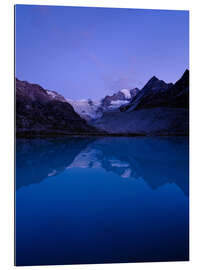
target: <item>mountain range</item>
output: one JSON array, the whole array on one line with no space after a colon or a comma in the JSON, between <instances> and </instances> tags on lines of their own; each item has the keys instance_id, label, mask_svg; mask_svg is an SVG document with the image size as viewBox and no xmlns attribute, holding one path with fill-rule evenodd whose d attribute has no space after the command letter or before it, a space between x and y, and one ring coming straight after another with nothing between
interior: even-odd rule
<instances>
[{"instance_id":1,"label":"mountain range","mask_svg":"<svg viewBox=\"0 0 203 270\"><path fill-rule=\"evenodd\" d=\"M76 100L66 99L73 107L76 112L84 119L88 121L96 119L101 118L105 112L112 111L114 111L120 108L121 106L126 105L138 94L139 90L138 88L137 88L129 90L130 89L123 89L117 92L112 95L108 95L103 98L99 100L84 99L80 100Z\"/></svg>"},{"instance_id":2,"label":"mountain range","mask_svg":"<svg viewBox=\"0 0 203 270\"><path fill-rule=\"evenodd\" d=\"M47 90L36 84L32 84L25 81L21 81L16 78L16 132L17 136L54 135L142 135L188 135L189 131L189 70L186 70L180 79L175 84L167 83L153 76L145 85L141 90L137 88L131 89L123 89L111 95L106 96L100 100L95 101L90 99L76 100L67 99L55 91Z\"/></svg>"}]
</instances>

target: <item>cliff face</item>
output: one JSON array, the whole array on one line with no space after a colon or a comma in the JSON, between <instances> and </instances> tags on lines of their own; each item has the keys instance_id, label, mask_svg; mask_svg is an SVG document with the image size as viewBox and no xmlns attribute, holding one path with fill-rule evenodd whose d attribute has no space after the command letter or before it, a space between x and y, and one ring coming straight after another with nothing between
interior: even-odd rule
<instances>
[{"instance_id":1,"label":"cliff face","mask_svg":"<svg viewBox=\"0 0 203 270\"><path fill-rule=\"evenodd\" d=\"M53 91L49 91L44 89L40 86L36 84L31 84L27 82L16 79L16 133L18 137L18 135L53 134L83 134L98 133L97 129L88 125L85 120L80 117L74 110L72 106L60 95Z\"/></svg>"}]
</instances>

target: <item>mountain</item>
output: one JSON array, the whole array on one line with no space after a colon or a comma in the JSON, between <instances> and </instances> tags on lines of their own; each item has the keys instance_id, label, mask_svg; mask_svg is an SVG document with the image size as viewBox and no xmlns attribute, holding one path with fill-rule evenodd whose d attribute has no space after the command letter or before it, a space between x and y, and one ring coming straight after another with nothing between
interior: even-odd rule
<instances>
[{"instance_id":1,"label":"mountain","mask_svg":"<svg viewBox=\"0 0 203 270\"><path fill-rule=\"evenodd\" d=\"M16 79L16 132L17 136L21 136L41 134L41 135L56 134L87 134L98 133L97 129L88 125L85 120L80 117L74 110L72 106L60 95L56 92L43 89L41 86Z\"/></svg>"},{"instance_id":2,"label":"mountain","mask_svg":"<svg viewBox=\"0 0 203 270\"><path fill-rule=\"evenodd\" d=\"M101 102L103 107L103 110L106 111L107 111L119 108L122 105L129 103L132 99L133 98L138 94L139 90L140 89L136 88L131 90L125 89L123 89L114 94L110 96L108 95L104 98L103 98Z\"/></svg>"},{"instance_id":3,"label":"mountain","mask_svg":"<svg viewBox=\"0 0 203 270\"><path fill-rule=\"evenodd\" d=\"M154 76L147 83L139 93L139 94L135 96L129 104L125 107L121 108L122 111L130 111L149 108L162 107L189 108L189 70L186 70L180 79L174 84L168 84L161 80L160 80Z\"/></svg>"},{"instance_id":4,"label":"mountain","mask_svg":"<svg viewBox=\"0 0 203 270\"><path fill-rule=\"evenodd\" d=\"M73 107L76 112L84 119L88 121L90 121L96 119L101 118L105 112L114 111L127 104L137 95L140 90L137 88L129 90L127 89L123 89L117 92L110 96L108 95L103 98L104 99L98 100L84 99L80 100L76 100L66 99Z\"/></svg>"},{"instance_id":5,"label":"mountain","mask_svg":"<svg viewBox=\"0 0 203 270\"><path fill-rule=\"evenodd\" d=\"M102 128L111 134L130 135L188 135L189 131L189 72L187 69L182 77L174 84L168 84L154 77L153 76L138 94L137 94L127 106L122 106L119 111L108 112L104 114L102 118L91 121L90 124L98 128Z\"/></svg>"}]
</instances>

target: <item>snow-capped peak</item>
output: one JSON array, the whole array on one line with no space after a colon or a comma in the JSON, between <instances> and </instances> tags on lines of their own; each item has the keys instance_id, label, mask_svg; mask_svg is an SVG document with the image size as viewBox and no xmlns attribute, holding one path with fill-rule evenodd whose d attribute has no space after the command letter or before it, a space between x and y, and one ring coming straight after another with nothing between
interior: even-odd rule
<instances>
[{"instance_id":1,"label":"snow-capped peak","mask_svg":"<svg viewBox=\"0 0 203 270\"><path fill-rule=\"evenodd\" d=\"M124 95L126 99L131 99L131 94L130 90L126 89L123 89L119 91L122 92Z\"/></svg>"}]
</instances>

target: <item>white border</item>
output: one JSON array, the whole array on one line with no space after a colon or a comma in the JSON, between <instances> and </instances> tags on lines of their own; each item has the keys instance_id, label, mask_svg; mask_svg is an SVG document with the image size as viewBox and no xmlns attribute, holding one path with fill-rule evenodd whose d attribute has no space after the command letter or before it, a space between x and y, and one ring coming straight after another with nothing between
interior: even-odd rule
<instances>
[{"instance_id":1,"label":"white border","mask_svg":"<svg viewBox=\"0 0 203 270\"><path fill-rule=\"evenodd\" d=\"M13 224L14 220L13 207L14 201L13 197L14 191L13 183L14 173L13 158L14 160L14 138L13 134L14 118L13 72L14 58L14 47L13 26L14 22L13 13L13 8L14 4L34 4L82 6L137 8L160 9L175 9L190 10L190 18L191 22L190 35L190 72L191 83L190 92L190 110L191 108L190 119L191 163L190 172L190 227L191 225L190 236L191 247L190 254L190 262L151 263L123 264L113 264L61 266L49 266L49 269L106 269L144 269L148 268L152 270L166 269L203 269L203 248L202 250L203 239L202 196L203 189L202 164L202 148L203 115L202 111L203 103L203 85L202 81L203 77L203 37L202 33L203 21L202 8L201 1L175 0L144 0L140 1L120 0L62 0L31 0L22 1L6 0L1 1L1 21L0 25L1 29L1 50L0 65L1 84L0 101L1 99L0 114L1 119L0 162L1 169L0 208L0 223L1 227L0 232L0 269L14 269L14 228ZM18 269L30 269L30 267L18 267ZM45 267L36 267L36 269L45 269Z\"/></svg>"}]
</instances>

